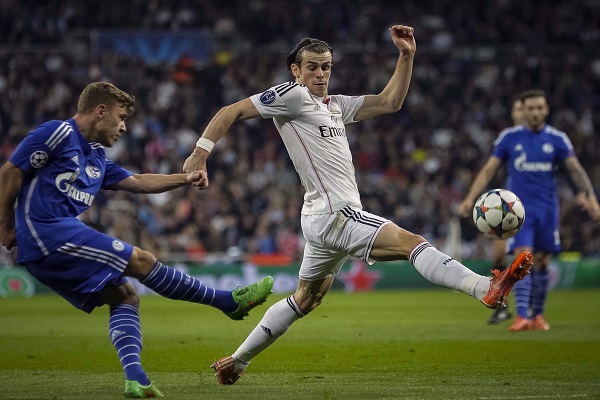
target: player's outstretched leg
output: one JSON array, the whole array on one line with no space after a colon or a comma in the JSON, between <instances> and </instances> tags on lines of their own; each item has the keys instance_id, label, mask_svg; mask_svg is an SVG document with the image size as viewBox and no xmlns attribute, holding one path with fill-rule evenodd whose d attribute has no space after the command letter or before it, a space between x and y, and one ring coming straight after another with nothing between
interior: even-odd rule
<instances>
[{"instance_id":1,"label":"player's outstretched leg","mask_svg":"<svg viewBox=\"0 0 600 400\"><path fill-rule=\"evenodd\" d=\"M501 272L497 270L492 271L494 274L490 281L490 286L488 292L481 300L484 305L490 308L496 309L501 307L506 306L506 301L511 290L514 284L525 277L528 273L533 263L533 257L531 253L526 251L518 255L508 268Z\"/></svg>"},{"instance_id":2,"label":"player's outstretched leg","mask_svg":"<svg viewBox=\"0 0 600 400\"><path fill-rule=\"evenodd\" d=\"M271 292L272 294L273 278L268 276L255 283L245 287L238 288L233 291L219 290L205 286L196 278L161 263L157 261L147 276L140 280L141 283L158 294L171 299L193 302L208 305L223 311L226 315L235 320L243 320L251 309L265 302Z\"/></svg>"}]
</instances>

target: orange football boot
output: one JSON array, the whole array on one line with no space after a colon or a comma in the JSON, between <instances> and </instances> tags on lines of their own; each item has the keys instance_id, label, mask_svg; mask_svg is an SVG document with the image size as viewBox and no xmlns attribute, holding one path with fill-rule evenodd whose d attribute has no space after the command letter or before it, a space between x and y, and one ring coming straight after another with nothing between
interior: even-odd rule
<instances>
[{"instance_id":1,"label":"orange football boot","mask_svg":"<svg viewBox=\"0 0 600 400\"><path fill-rule=\"evenodd\" d=\"M517 256L509 267L502 271L496 270L492 271L494 275L490 280L490 286L488 292L480 301L488 308L497 309L506 306L506 301L512 288L516 282L522 279L528 274L533 262L533 257L530 252L526 251Z\"/></svg>"}]
</instances>

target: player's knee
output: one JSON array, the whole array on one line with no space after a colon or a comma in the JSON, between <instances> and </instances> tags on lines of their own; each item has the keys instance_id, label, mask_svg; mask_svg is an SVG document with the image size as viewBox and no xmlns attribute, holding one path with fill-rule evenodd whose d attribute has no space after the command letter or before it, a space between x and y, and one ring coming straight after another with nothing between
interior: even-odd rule
<instances>
[{"instance_id":1,"label":"player's knee","mask_svg":"<svg viewBox=\"0 0 600 400\"><path fill-rule=\"evenodd\" d=\"M299 296L297 292L294 296L294 300L295 300L301 312L305 315L309 313L318 307L322 302L324 295L318 293L310 294L299 299Z\"/></svg>"},{"instance_id":2,"label":"player's knee","mask_svg":"<svg viewBox=\"0 0 600 400\"><path fill-rule=\"evenodd\" d=\"M132 255L132 259L136 264L141 265L148 265L152 266L156 261L156 259L153 254L148 251L140 249L141 248L135 247Z\"/></svg>"},{"instance_id":3,"label":"player's knee","mask_svg":"<svg viewBox=\"0 0 600 400\"><path fill-rule=\"evenodd\" d=\"M407 247L411 249L411 250L420 243L424 242L427 240L425 238L420 235L409 232L403 232L405 233L401 233L401 235L400 239L403 243L407 243L408 245Z\"/></svg>"},{"instance_id":4,"label":"player's knee","mask_svg":"<svg viewBox=\"0 0 600 400\"><path fill-rule=\"evenodd\" d=\"M133 305L137 307L139 307L140 303L140 299L136 291L132 290L133 291L128 291L125 295L123 299L122 304L128 304Z\"/></svg>"},{"instance_id":5,"label":"player's knee","mask_svg":"<svg viewBox=\"0 0 600 400\"><path fill-rule=\"evenodd\" d=\"M126 270L127 275L135 277L139 279L145 277L151 270L153 266L156 262L156 259L153 254L147 251L141 249L137 247L134 247L133 251Z\"/></svg>"},{"instance_id":6,"label":"player's knee","mask_svg":"<svg viewBox=\"0 0 600 400\"><path fill-rule=\"evenodd\" d=\"M110 306L115 306L123 304L127 304L139 307L140 303L140 299L134 287L131 283L128 282L124 284L117 287L113 286L106 286L102 294L104 302Z\"/></svg>"}]
</instances>

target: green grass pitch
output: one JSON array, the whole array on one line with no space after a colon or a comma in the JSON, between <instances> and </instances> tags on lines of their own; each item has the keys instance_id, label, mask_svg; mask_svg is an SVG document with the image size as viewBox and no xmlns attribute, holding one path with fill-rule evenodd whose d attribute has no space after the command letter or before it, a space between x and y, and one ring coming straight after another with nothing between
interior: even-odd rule
<instances>
[{"instance_id":1,"label":"green grass pitch","mask_svg":"<svg viewBox=\"0 0 600 400\"><path fill-rule=\"evenodd\" d=\"M142 361L150 377L169 399L479 399L600 399L600 290L551 291L546 316L553 329L547 332L507 332L508 322L492 327L485 322L492 313L476 301L462 294L442 289L347 294L340 292L330 293L318 309L292 326L287 334L253 361L245 376L234 386L218 386L209 366L214 359L232 353L259 321L266 308L282 297L274 295L245 321L231 321L216 309L149 296L143 297L141 309L144 346ZM0 299L0 399L121 399L125 379L107 334L107 307L101 307L88 316L55 295L44 295L28 299L18 298Z\"/></svg>"}]
</instances>

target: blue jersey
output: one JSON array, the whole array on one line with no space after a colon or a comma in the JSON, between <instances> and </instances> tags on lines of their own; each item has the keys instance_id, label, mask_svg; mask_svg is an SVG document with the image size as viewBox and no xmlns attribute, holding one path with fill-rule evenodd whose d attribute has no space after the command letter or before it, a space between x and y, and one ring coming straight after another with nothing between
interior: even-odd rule
<instances>
[{"instance_id":1,"label":"blue jersey","mask_svg":"<svg viewBox=\"0 0 600 400\"><path fill-rule=\"evenodd\" d=\"M558 200L556 187L555 174L559 164L567 158L575 155L573 147L567 135L551 126L546 124L540 132L533 132L520 124L502 131L494 143L493 155L499 158L507 164L507 188L517 194L525 206L527 213L527 208L538 207L549 209L558 207Z\"/></svg>"},{"instance_id":2,"label":"blue jersey","mask_svg":"<svg viewBox=\"0 0 600 400\"><path fill-rule=\"evenodd\" d=\"M10 158L11 162L23 171L23 178L17 200L16 217L17 262L21 263L41 259L72 239L73 233L84 224L76 217L89 208L99 190L111 186L132 175L132 173L106 159L104 148L98 143L88 143L79 131L74 119L63 121L50 121L37 127L18 146Z\"/></svg>"}]
</instances>

